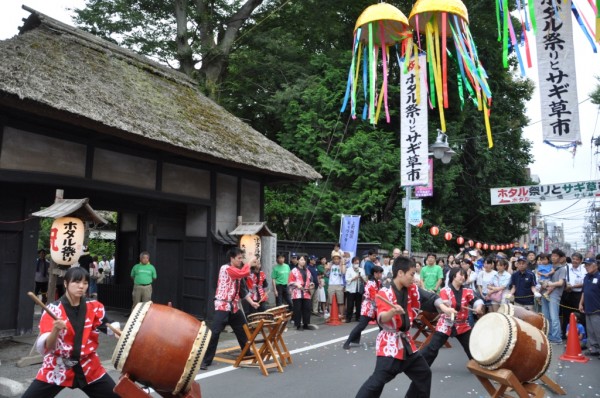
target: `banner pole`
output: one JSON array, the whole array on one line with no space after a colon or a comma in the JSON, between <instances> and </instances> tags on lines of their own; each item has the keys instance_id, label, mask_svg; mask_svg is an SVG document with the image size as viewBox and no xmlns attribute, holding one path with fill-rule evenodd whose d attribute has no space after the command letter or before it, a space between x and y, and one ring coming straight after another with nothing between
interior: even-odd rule
<instances>
[{"instance_id":1,"label":"banner pole","mask_svg":"<svg viewBox=\"0 0 600 398\"><path fill-rule=\"evenodd\" d=\"M409 255L412 253L411 248L411 226L409 222L410 218L410 201L412 194L412 186L406 186L405 189L406 193L405 198L406 205L405 214L405 250L409 251Z\"/></svg>"}]
</instances>

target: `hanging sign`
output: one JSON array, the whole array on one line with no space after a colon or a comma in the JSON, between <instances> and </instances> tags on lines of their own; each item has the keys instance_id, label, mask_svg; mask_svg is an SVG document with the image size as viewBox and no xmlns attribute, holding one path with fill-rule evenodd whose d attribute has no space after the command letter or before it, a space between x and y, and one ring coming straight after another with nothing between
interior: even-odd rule
<instances>
[{"instance_id":1,"label":"hanging sign","mask_svg":"<svg viewBox=\"0 0 600 398\"><path fill-rule=\"evenodd\" d=\"M71 265L77 262L82 252L82 246L84 242L84 224L81 219L73 217L62 217L54 220L50 232L50 252L52 260L59 265Z\"/></svg>"},{"instance_id":2,"label":"hanging sign","mask_svg":"<svg viewBox=\"0 0 600 398\"><path fill-rule=\"evenodd\" d=\"M427 186L421 186L415 187L415 197L419 198L428 197L432 197L433 195L433 159L429 157L428 161L429 171L429 182Z\"/></svg>"},{"instance_id":3,"label":"hanging sign","mask_svg":"<svg viewBox=\"0 0 600 398\"><path fill-rule=\"evenodd\" d=\"M542 23L537 22L539 30L536 35L539 89L540 91L543 137L545 141L571 142L581 142L580 131L574 47L570 0L535 0L535 14Z\"/></svg>"},{"instance_id":4,"label":"hanging sign","mask_svg":"<svg viewBox=\"0 0 600 398\"><path fill-rule=\"evenodd\" d=\"M414 226L418 226L422 221L422 199L410 199L409 202L409 218L408 223Z\"/></svg>"},{"instance_id":5,"label":"hanging sign","mask_svg":"<svg viewBox=\"0 0 600 398\"><path fill-rule=\"evenodd\" d=\"M401 159L401 186L412 186L427 185L429 180L428 161L428 128L427 105L427 91L425 87L426 77L426 61L424 55L419 55L418 62L414 61L409 62L407 72L401 74L401 132L400 137Z\"/></svg>"},{"instance_id":6,"label":"hanging sign","mask_svg":"<svg viewBox=\"0 0 600 398\"><path fill-rule=\"evenodd\" d=\"M600 180L594 181L572 182L565 183L542 185L495 188L491 188L491 205L502 205L528 203L539 203L543 201L549 201L575 199L579 199L589 197L596 197L600 196Z\"/></svg>"},{"instance_id":7,"label":"hanging sign","mask_svg":"<svg viewBox=\"0 0 600 398\"><path fill-rule=\"evenodd\" d=\"M340 249L346 253L350 253L350 258L354 257L357 252L357 245L359 228L360 220L361 215L342 215L341 225L340 232Z\"/></svg>"}]
</instances>

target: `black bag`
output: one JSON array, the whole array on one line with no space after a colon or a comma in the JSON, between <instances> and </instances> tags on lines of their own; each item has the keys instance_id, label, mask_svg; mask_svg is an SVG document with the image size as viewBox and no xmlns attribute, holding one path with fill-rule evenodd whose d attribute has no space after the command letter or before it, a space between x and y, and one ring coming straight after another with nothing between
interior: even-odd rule
<instances>
[{"instance_id":1,"label":"black bag","mask_svg":"<svg viewBox=\"0 0 600 398\"><path fill-rule=\"evenodd\" d=\"M357 293L363 295L365 291L365 283L362 277L359 277L358 281L357 282L358 284Z\"/></svg>"}]
</instances>

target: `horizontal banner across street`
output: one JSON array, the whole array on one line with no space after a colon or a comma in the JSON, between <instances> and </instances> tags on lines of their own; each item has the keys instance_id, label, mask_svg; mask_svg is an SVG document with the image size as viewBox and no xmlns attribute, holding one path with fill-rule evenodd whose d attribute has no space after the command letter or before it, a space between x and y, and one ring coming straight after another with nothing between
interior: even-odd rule
<instances>
[{"instance_id":1,"label":"horizontal banner across street","mask_svg":"<svg viewBox=\"0 0 600 398\"><path fill-rule=\"evenodd\" d=\"M530 203L539 203L545 201L566 200L579 199L589 197L600 196L600 180L591 180L593 181L571 182L554 184L495 188L490 189L491 193L491 205L525 204Z\"/></svg>"}]
</instances>

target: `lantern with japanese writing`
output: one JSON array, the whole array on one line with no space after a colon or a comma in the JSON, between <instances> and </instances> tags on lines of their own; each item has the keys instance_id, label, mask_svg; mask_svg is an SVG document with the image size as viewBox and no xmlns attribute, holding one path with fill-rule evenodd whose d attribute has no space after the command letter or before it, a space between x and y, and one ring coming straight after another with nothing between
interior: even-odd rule
<instances>
[{"instance_id":1,"label":"lantern with japanese writing","mask_svg":"<svg viewBox=\"0 0 600 398\"><path fill-rule=\"evenodd\" d=\"M362 86L365 103L362 114L362 119L368 119L370 123L376 124L380 114L382 103L385 109L386 121L390 123L390 116L388 108L388 83L390 48L394 48L397 44L412 38L412 33L405 15L398 8L386 3L379 3L370 6L364 10L355 24L353 46L353 55L348 78L346 92L341 112L344 112L349 100L352 118L356 118L356 107L358 87ZM377 82L378 75L382 77L382 83ZM401 44L399 52L407 45ZM363 80L361 85L359 79L360 74ZM362 74L359 73L362 64Z\"/></svg>"},{"instance_id":2,"label":"lantern with japanese writing","mask_svg":"<svg viewBox=\"0 0 600 398\"><path fill-rule=\"evenodd\" d=\"M446 232L444 235L445 240L449 241L449 240L453 239L451 238L453 237L451 232Z\"/></svg>"},{"instance_id":3,"label":"lantern with japanese writing","mask_svg":"<svg viewBox=\"0 0 600 398\"><path fill-rule=\"evenodd\" d=\"M52 260L59 265L71 265L77 262L82 252L82 246L84 242L84 234L85 230L83 220L73 217L62 217L54 220L50 232L50 252Z\"/></svg>"},{"instance_id":4,"label":"lantern with japanese writing","mask_svg":"<svg viewBox=\"0 0 600 398\"><path fill-rule=\"evenodd\" d=\"M260 259L261 253L261 239L259 235L242 235L240 242L240 247L244 252L246 262L250 262L253 259Z\"/></svg>"},{"instance_id":5,"label":"lantern with japanese writing","mask_svg":"<svg viewBox=\"0 0 600 398\"><path fill-rule=\"evenodd\" d=\"M456 240L457 244L459 245L463 245L464 243L464 238L461 236L459 236Z\"/></svg>"},{"instance_id":6,"label":"lantern with japanese writing","mask_svg":"<svg viewBox=\"0 0 600 398\"><path fill-rule=\"evenodd\" d=\"M430 234L433 236L437 236L439 233L439 228L436 226L432 226L430 229Z\"/></svg>"},{"instance_id":7,"label":"lantern with japanese writing","mask_svg":"<svg viewBox=\"0 0 600 398\"><path fill-rule=\"evenodd\" d=\"M446 123L443 109L448 107L448 60L448 53L452 53L457 63L460 76L457 83L461 105L465 102L462 88L466 88L469 97L483 113L489 147L493 147L488 108L492 96L487 81L487 75L479 59L473 38L469 29L467 8L460 0L417 0L409 16L409 23L417 31L425 36L425 42L429 75L432 82L429 86L430 102L433 107L437 106L439 110L441 130L446 132ZM449 38L453 38L453 46L446 46Z\"/></svg>"}]
</instances>

